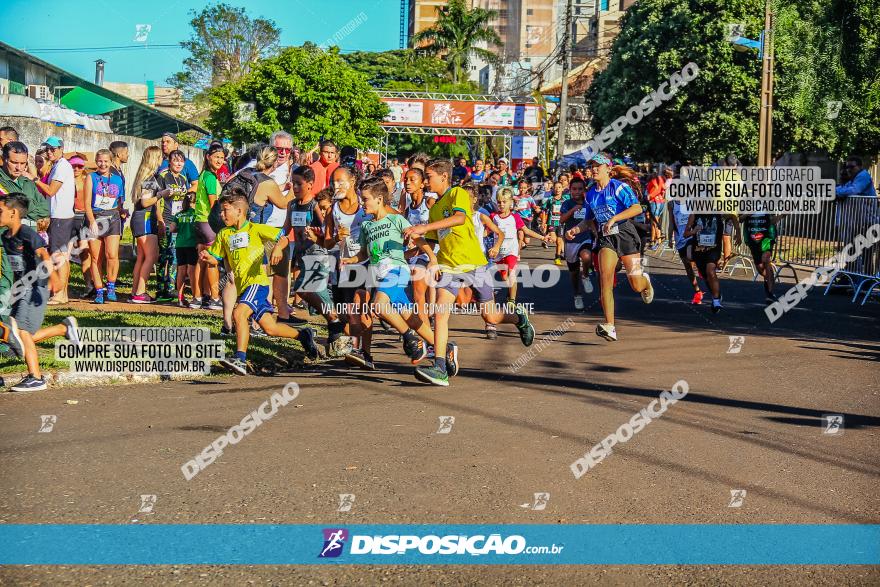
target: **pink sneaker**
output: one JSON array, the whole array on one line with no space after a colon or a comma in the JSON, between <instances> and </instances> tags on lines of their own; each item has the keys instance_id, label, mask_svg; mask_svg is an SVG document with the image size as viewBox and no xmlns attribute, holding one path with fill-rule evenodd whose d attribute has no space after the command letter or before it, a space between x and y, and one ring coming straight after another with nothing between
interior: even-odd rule
<instances>
[{"instance_id":1,"label":"pink sneaker","mask_svg":"<svg viewBox=\"0 0 880 587\"><path fill-rule=\"evenodd\" d=\"M142 294L138 294L132 295L130 299L131 303L140 304L149 304L154 302L153 298L151 298L148 294L144 293Z\"/></svg>"},{"instance_id":2,"label":"pink sneaker","mask_svg":"<svg viewBox=\"0 0 880 587\"><path fill-rule=\"evenodd\" d=\"M699 305L702 303L703 297L703 291L699 291L694 294L691 304L695 305Z\"/></svg>"}]
</instances>

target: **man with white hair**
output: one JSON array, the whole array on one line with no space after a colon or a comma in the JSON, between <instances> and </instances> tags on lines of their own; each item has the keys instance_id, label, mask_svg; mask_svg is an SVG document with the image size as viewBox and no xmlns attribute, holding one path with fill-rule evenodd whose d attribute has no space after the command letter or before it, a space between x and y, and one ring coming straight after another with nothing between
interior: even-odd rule
<instances>
[{"instance_id":1,"label":"man with white hair","mask_svg":"<svg viewBox=\"0 0 880 587\"><path fill-rule=\"evenodd\" d=\"M273 178L280 188L287 204L294 198L291 189L291 180L293 145L292 135L280 129L271 135L269 144L275 148L278 154L274 168L268 175ZM270 274L272 278L272 288L273 298L278 310L277 320L281 322L294 322L301 323L301 320L291 319L290 308L288 304L289 290L289 278L291 262L290 253L291 246L287 246L280 262L270 266ZM273 227L280 228L284 226L288 206L282 208L268 204L273 209L264 223Z\"/></svg>"}]
</instances>

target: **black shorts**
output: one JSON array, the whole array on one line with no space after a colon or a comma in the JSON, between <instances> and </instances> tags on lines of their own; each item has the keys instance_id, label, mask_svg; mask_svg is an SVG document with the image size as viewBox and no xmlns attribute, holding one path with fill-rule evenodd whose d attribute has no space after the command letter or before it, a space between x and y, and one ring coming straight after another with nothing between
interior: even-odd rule
<instances>
[{"instance_id":1,"label":"black shorts","mask_svg":"<svg viewBox=\"0 0 880 587\"><path fill-rule=\"evenodd\" d=\"M155 213L155 209L139 209L134 211L131 218L131 228L133 237L137 238L150 235L158 235L158 219Z\"/></svg>"},{"instance_id":2,"label":"black shorts","mask_svg":"<svg viewBox=\"0 0 880 587\"><path fill-rule=\"evenodd\" d=\"M553 234L558 237L563 237L565 233L563 225L559 224L561 225L555 226L548 226L547 233L549 234Z\"/></svg>"},{"instance_id":3,"label":"black shorts","mask_svg":"<svg viewBox=\"0 0 880 587\"><path fill-rule=\"evenodd\" d=\"M176 248L176 257L178 266L185 265L196 265L198 261L198 253L196 247L184 247L182 248Z\"/></svg>"},{"instance_id":4,"label":"black shorts","mask_svg":"<svg viewBox=\"0 0 880 587\"><path fill-rule=\"evenodd\" d=\"M600 235L598 239L598 246L600 250L604 248L615 251L619 258L628 255L639 254L641 250L641 239L636 229L631 222L625 221L618 225L620 231L616 234L610 235Z\"/></svg>"},{"instance_id":5,"label":"black shorts","mask_svg":"<svg viewBox=\"0 0 880 587\"><path fill-rule=\"evenodd\" d=\"M763 241L770 240L769 249L765 252L762 247L762 242L755 242L751 240L747 240L746 243L751 253L755 265L761 264L764 253L769 252L772 260L773 251L775 244L775 239L765 239Z\"/></svg>"},{"instance_id":6,"label":"black shorts","mask_svg":"<svg viewBox=\"0 0 880 587\"><path fill-rule=\"evenodd\" d=\"M48 233L49 233L49 252L53 253L71 248L69 244L75 233L76 218L67 218L63 219L53 218L50 222Z\"/></svg>"},{"instance_id":7,"label":"black shorts","mask_svg":"<svg viewBox=\"0 0 880 587\"><path fill-rule=\"evenodd\" d=\"M699 250L693 249L692 258L700 273L705 279L707 276L708 264L715 264L717 267L722 255L722 250L720 246L705 250Z\"/></svg>"},{"instance_id":8,"label":"black shorts","mask_svg":"<svg viewBox=\"0 0 880 587\"><path fill-rule=\"evenodd\" d=\"M106 223L107 229L97 235L93 235L89 238L113 236L121 236L122 232L122 222L118 210L115 209L111 211L97 211L94 213L95 219L98 224L100 230L102 226Z\"/></svg>"}]
</instances>

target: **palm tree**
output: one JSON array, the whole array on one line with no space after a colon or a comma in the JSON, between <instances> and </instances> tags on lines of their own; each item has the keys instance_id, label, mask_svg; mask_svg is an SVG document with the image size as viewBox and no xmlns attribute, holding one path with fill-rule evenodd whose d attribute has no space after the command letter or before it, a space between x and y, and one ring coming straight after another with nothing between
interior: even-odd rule
<instances>
[{"instance_id":1,"label":"palm tree","mask_svg":"<svg viewBox=\"0 0 880 587\"><path fill-rule=\"evenodd\" d=\"M457 84L467 70L471 56L476 56L489 63L498 64L498 56L490 50L475 45L484 41L489 46L502 47L501 40L497 32L488 25L497 15L496 11L479 8L468 9L465 0L449 0L447 5L438 9L438 21L433 27L420 31L413 36L413 46L428 43L422 48L445 58L452 73L453 83Z\"/></svg>"}]
</instances>

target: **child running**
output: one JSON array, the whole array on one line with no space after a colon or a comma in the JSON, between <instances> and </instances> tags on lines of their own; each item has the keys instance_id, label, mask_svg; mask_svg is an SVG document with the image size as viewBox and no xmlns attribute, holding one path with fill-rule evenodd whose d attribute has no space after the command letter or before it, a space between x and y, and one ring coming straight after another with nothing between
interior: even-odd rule
<instances>
[{"instance_id":1,"label":"child running","mask_svg":"<svg viewBox=\"0 0 880 587\"><path fill-rule=\"evenodd\" d=\"M406 217L410 225L419 225L428 223L429 211L435 200L428 199L424 193L425 173L421 168L414 168L407 171L405 178L405 189L406 195L400 199L400 213ZM431 278L426 269L430 258L424 253L412 256L409 261L412 272L412 287L413 301L416 305L416 309L426 320L430 315L430 308L435 302L435 290L430 286Z\"/></svg>"},{"instance_id":2,"label":"child running","mask_svg":"<svg viewBox=\"0 0 880 587\"><path fill-rule=\"evenodd\" d=\"M716 314L722 310L722 299L719 280L715 270L722 258L725 224L729 221L724 215L690 215L684 236L696 238L693 244L693 260L699 272L709 288L712 295L712 312ZM735 239L738 245L741 241L739 222L733 216L733 223L736 233Z\"/></svg>"},{"instance_id":3,"label":"child running","mask_svg":"<svg viewBox=\"0 0 880 587\"><path fill-rule=\"evenodd\" d=\"M596 334L610 341L617 341L614 323L614 302L613 289L617 263L621 262L626 270L629 283L634 292L639 293L646 304L653 302L654 292L649 276L642 271L640 253L640 238L629 219L642 214L643 210L631 188L626 184L610 177L611 160L601 152L592 158L590 162L595 182L585 197L588 209L584 220L565 234L569 241L592 225L595 230L598 224L600 298L606 322L597 325Z\"/></svg>"},{"instance_id":4,"label":"child running","mask_svg":"<svg viewBox=\"0 0 880 587\"><path fill-rule=\"evenodd\" d=\"M563 231L561 219L561 212L564 202L569 199L569 196L565 195L563 186L561 182L553 183L552 196L545 198L542 204L541 222L543 233L552 235L552 242L555 242L555 257L554 261L556 265L561 265L564 257L564 248Z\"/></svg>"},{"instance_id":5,"label":"child running","mask_svg":"<svg viewBox=\"0 0 880 587\"><path fill-rule=\"evenodd\" d=\"M517 283L516 269L520 256L520 250L526 235L549 242L552 237L548 235L544 237L529 228L519 214L513 213L513 196L511 188L503 188L498 191L496 199L499 211L492 214L491 219L503 233L503 237L498 241L490 252L491 256L499 266L501 276L508 284L508 305L516 305Z\"/></svg>"},{"instance_id":6,"label":"child running","mask_svg":"<svg viewBox=\"0 0 880 587\"><path fill-rule=\"evenodd\" d=\"M281 236L281 229L247 221L250 206L246 195L232 194L221 198L222 218L226 226L217 233L214 243L200 253L200 260L215 269L224 258L228 261L238 293L238 302L233 313L237 346L234 356L219 362L241 376L247 374L246 354L250 336L249 320L251 316L267 335L299 340L308 358L315 360L318 356L314 330L307 328L299 330L285 324L277 323L273 315L274 308L269 300L270 282L263 265L265 241L277 242ZM277 243L272 253L280 258L287 243Z\"/></svg>"},{"instance_id":7,"label":"child running","mask_svg":"<svg viewBox=\"0 0 880 587\"><path fill-rule=\"evenodd\" d=\"M404 216L390 211L391 194L382 178L374 177L365 180L361 185L361 194L364 210L373 217L362 224L359 239L360 249L357 255L341 258L341 264L361 263L369 259L371 273L378 285L371 294L371 311L403 335L404 351L415 365L427 355L427 344L434 343L434 334L427 319L423 319L418 310L414 311L406 291L410 278L410 269L405 257L405 242L404 231L412 225ZM437 261L431 246L422 237L411 237L412 242L419 251L428 258L427 269L429 274L435 273ZM366 343L362 350L354 349L351 354L361 354L364 368L372 369L374 362Z\"/></svg>"},{"instance_id":8,"label":"child running","mask_svg":"<svg viewBox=\"0 0 880 587\"><path fill-rule=\"evenodd\" d=\"M16 285L10 292L18 299L12 300L11 315L18 330L7 336L16 342L16 347L19 340L29 373L18 383L11 387L11 391L38 391L46 389L47 385L40 368L36 343L58 336L65 336L75 344L80 345L77 322L74 317L67 317L59 324L46 328L41 328L51 293L59 290L60 282L45 242L31 227L22 224L22 219L28 216L28 197L21 193L14 192L0 197L0 226L6 229L0 235L3 251L8 260Z\"/></svg>"},{"instance_id":9,"label":"child running","mask_svg":"<svg viewBox=\"0 0 880 587\"><path fill-rule=\"evenodd\" d=\"M517 325L523 345L530 346L533 342L535 332L524 309L516 306L511 314L495 306L491 275L487 267L488 263L475 234L468 192L452 185L452 164L448 160L434 159L427 165L426 173L431 191L442 194L430 211L428 224L410 227L403 232L406 237L417 237L423 235L439 244L438 263L444 274L437 287L437 305L434 315L435 321L434 344L436 354L433 366L419 366L414 373L419 380L439 386L449 386L449 376L458 375L458 347L449 340L448 330L451 307L460 288L470 286L480 304L483 320L488 323L505 323Z\"/></svg>"},{"instance_id":10,"label":"child running","mask_svg":"<svg viewBox=\"0 0 880 587\"><path fill-rule=\"evenodd\" d=\"M583 310L585 306L583 296L593 292L593 286L590 280L590 271L593 266L593 245L596 240L595 234L588 230L580 233L565 242L565 257L574 294L573 302L576 310ZM570 199L564 201L560 211L560 220L563 224L563 229L566 233L584 220L587 212L585 204L586 183L584 179L577 177L571 180L569 187Z\"/></svg>"},{"instance_id":11,"label":"child running","mask_svg":"<svg viewBox=\"0 0 880 587\"><path fill-rule=\"evenodd\" d=\"M684 266L688 280L695 292L691 302L692 305L701 305L703 298L703 293L700 288L693 266L693 236L684 236L689 220L689 214L684 206L678 201L670 201L668 204L670 217L668 241L673 244Z\"/></svg>"}]
</instances>

